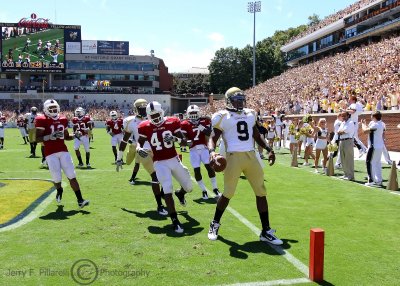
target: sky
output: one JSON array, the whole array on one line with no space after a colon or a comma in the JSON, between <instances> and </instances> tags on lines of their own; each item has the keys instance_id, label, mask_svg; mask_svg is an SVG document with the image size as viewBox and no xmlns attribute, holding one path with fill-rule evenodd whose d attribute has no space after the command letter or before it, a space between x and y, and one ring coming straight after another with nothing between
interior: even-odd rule
<instances>
[{"instance_id":1,"label":"sky","mask_svg":"<svg viewBox=\"0 0 400 286\"><path fill-rule=\"evenodd\" d=\"M154 50L155 56L162 59L171 72L184 72L198 68L207 68L216 51L229 46L240 48L253 44L253 31L254 15L247 11L248 1L238 0L126 0L48 0L44 1L17 0L13 6L10 2L0 8L0 22L15 23L25 17L29 18L32 13L36 14L38 18L47 18L51 23L69 25L81 25L82 40L104 40L129 41L131 55L150 55L150 50ZM256 41L271 36L276 31L308 23L307 17L315 13L323 18L352 4L357 0L262 0L261 5L261 12L256 13Z\"/></svg>"}]
</instances>

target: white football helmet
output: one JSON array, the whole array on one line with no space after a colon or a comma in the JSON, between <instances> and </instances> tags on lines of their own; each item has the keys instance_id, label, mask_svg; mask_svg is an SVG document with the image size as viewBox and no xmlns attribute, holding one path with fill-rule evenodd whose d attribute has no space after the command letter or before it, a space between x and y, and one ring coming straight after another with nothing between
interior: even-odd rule
<instances>
[{"instance_id":1,"label":"white football helmet","mask_svg":"<svg viewBox=\"0 0 400 286\"><path fill-rule=\"evenodd\" d=\"M118 117L117 111L111 111L110 114L109 114L112 120L116 120Z\"/></svg>"},{"instance_id":2,"label":"white football helmet","mask_svg":"<svg viewBox=\"0 0 400 286\"><path fill-rule=\"evenodd\" d=\"M46 116L47 116L53 119L58 119L58 118L60 111L60 107L58 103L53 99L49 99L45 101L43 105L43 110Z\"/></svg>"},{"instance_id":3,"label":"white football helmet","mask_svg":"<svg viewBox=\"0 0 400 286\"><path fill-rule=\"evenodd\" d=\"M81 118L85 115L85 111L82 107L78 107L75 111L75 115L76 117Z\"/></svg>"},{"instance_id":4,"label":"white football helmet","mask_svg":"<svg viewBox=\"0 0 400 286\"><path fill-rule=\"evenodd\" d=\"M226 103L227 109L233 110L237 112L242 111L246 104L246 97L243 91L240 89L236 87L232 87L226 91L225 96Z\"/></svg>"},{"instance_id":5,"label":"white football helmet","mask_svg":"<svg viewBox=\"0 0 400 286\"><path fill-rule=\"evenodd\" d=\"M151 102L147 105L146 110L148 120L155 125L161 125L164 121L164 111L160 103L156 101L152 101L154 102Z\"/></svg>"},{"instance_id":6,"label":"white football helmet","mask_svg":"<svg viewBox=\"0 0 400 286\"><path fill-rule=\"evenodd\" d=\"M31 112L32 114L36 114L37 112L37 107L33 107L35 106L31 107Z\"/></svg>"},{"instance_id":7,"label":"white football helmet","mask_svg":"<svg viewBox=\"0 0 400 286\"><path fill-rule=\"evenodd\" d=\"M146 114L146 109L148 102L144 99L138 99L134 102L134 106L133 108L136 115L142 117L142 118L146 117L147 113Z\"/></svg>"},{"instance_id":8,"label":"white football helmet","mask_svg":"<svg viewBox=\"0 0 400 286\"><path fill-rule=\"evenodd\" d=\"M187 110L186 115L187 113L187 118L192 121L197 121L200 117L200 110L198 106L196 105L190 105Z\"/></svg>"}]
</instances>

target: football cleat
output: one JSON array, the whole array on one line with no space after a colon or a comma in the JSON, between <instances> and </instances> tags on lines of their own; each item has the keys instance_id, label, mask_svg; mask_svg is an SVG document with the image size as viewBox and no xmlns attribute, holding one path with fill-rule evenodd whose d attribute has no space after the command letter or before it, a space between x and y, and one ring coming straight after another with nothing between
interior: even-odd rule
<instances>
[{"instance_id":1,"label":"football cleat","mask_svg":"<svg viewBox=\"0 0 400 286\"><path fill-rule=\"evenodd\" d=\"M56 200L57 204L60 204L62 199L62 193L59 194L58 192L56 195Z\"/></svg>"},{"instance_id":2,"label":"football cleat","mask_svg":"<svg viewBox=\"0 0 400 286\"><path fill-rule=\"evenodd\" d=\"M183 193L180 191L175 191L175 194L177 198L178 198L180 203L182 206L186 206L185 193Z\"/></svg>"},{"instance_id":3,"label":"football cleat","mask_svg":"<svg viewBox=\"0 0 400 286\"><path fill-rule=\"evenodd\" d=\"M177 233L183 233L184 231L183 227L182 226L179 221L177 222L175 222L174 225L174 231Z\"/></svg>"},{"instance_id":4,"label":"football cleat","mask_svg":"<svg viewBox=\"0 0 400 286\"><path fill-rule=\"evenodd\" d=\"M84 207L89 205L89 201L87 200L83 200L79 202L78 201L78 206L82 209Z\"/></svg>"},{"instance_id":5,"label":"football cleat","mask_svg":"<svg viewBox=\"0 0 400 286\"><path fill-rule=\"evenodd\" d=\"M130 179L132 180L129 180L130 185L135 185L135 179Z\"/></svg>"},{"instance_id":6,"label":"football cleat","mask_svg":"<svg viewBox=\"0 0 400 286\"><path fill-rule=\"evenodd\" d=\"M263 230L260 235L260 241L264 241L270 243L274 245L281 245L284 243L278 238L277 238L275 234L276 230L271 229L267 231Z\"/></svg>"},{"instance_id":7,"label":"football cleat","mask_svg":"<svg viewBox=\"0 0 400 286\"><path fill-rule=\"evenodd\" d=\"M217 239L218 237L218 232L220 225L219 223L213 220L214 221L211 221L209 230L208 235L208 239L213 241Z\"/></svg>"},{"instance_id":8,"label":"football cleat","mask_svg":"<svg viewBox=\"0 0 400 286\"><path fill-rule=\"evenodd\" d=\"M83 166L83 163L81 163L77 165L77 168L83 168L84 164Z\"/></svg>"},{"instance_id":9,"label":"football cleat","mask_svg":"<svg viewBox=\"0 0 400 286\"><path fill-rule=\"evenodd\" d=\"M163 205L161 205L157 207L157 211L159 215L166 216L168 215L168 211L166 209Z\"/></svg>"},{"instance_id":10,"label":"football cleat","mask_svg":"<svg viewBox=\"0 0 400 286\"><path fill-rule=\"evenodd\" d=\"M91 166L89 162L86 166L87 169L91 169Z\"/></svg>"},{"instance_id":11,"label":"football cleat","mask_svg":"<svg viewBox=\"0 0 400 286\"><path fill-rule=\"evenodd\" d=\"M207 200L208 199L208 195L207 191L202 191L202 196L203 200Z\"/></svg>"},{"instance_id":12,"label":"football cleat","mask_svg":"<svg viewBox=\"0 0 400 286\"><path fill-rule=\"evenodd\" d=\"M218 188L214 188L216 189L213 189L213 193L215 194L215 198L218 199L221 197L221 193L219 192Z\"/></svg>"}]
</instances>

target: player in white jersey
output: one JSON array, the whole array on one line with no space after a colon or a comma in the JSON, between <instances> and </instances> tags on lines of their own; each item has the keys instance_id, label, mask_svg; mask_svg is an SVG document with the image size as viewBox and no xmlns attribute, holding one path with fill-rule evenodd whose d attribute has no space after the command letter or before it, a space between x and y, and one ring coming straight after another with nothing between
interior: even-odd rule
<instances>
[{"instance_id":1,"label":"player in white jersey","mask_svg":"<svg viewBox=\"0 0 400 286\"><path fill-rule=\"evenodd\" d=\"M250 184L256 196L257 207L261 221L262 227L262 231L259 239L279 246L283 242L274 235L275 231L270 228L268 206L266 196L266 189L264 183L264 174L261 166L257 162L256 154L254 146L256 141L258 145L265 149L269 152L270 165L274 164L275 160L274 152L260 135L256 125L257 115L254 110L245 108L245 95L239 88L233 87L228 90L225 94L226 104L226 109L218 111L213 115L212 120L213 131L208 143L211 159L214 160L217 155L215 149L218 140L221 136L225 143L227 164L224 174L224 191L222 195L218 200L213 220L211 221L208 236L209 240L216 240L218 236L218 232L221 218L235 192L239 177L243 172Z\"/></svg>"},{"instance_id":2,"label":"player in white jersey","mask_svg":"<svg viewBox=\"0 0 400 286\"><path fill-rule=\"evenodd\" d=\"M383 135L385 126L383 122L381 121L382 115L378 110L371 115L371 121L367 127L365 118L362 121L362 128L363 132L368 134L368 149L366 159L366 164L368 176L368 182L364 185L371 186L382 186L382 173L381 158L384 145Z\"/></svg>"},{"instance_id":3,"label":"player in white jersey","mask_svg":"<svg viewBox=\"0 0 400 286\"><path fill-rule=\"evenodd\" d=\"M31 149L30 152L31 153L30 158L35 158L36 156L36 145L37 147L36 136L35 119L37 116L37 108L33 106L30 111L32 112L25 114L25 120L28 133L29 140Z\"/></svg>"},{"instance_id":4,"label":"player in white jersey","mask_svg":"<svg viewBox=\"0 0 400 286\"><path fill-rule=\"evenodd\" d=\"M140 156L135 156L137 147L136 143L139 139L138 127L140 123L146 120L146 111L147 101L144 99L137 99L134 103L134 107L135 115L127 117L123 121L124 136L119 146L116 165L117 171L122 167L122 162L124 150L125 150L129 139L132 137L132 144L130 144L126 162L129 165L136 157L134 170L139 171L139 166L141 163L152 178L152 188L157 204L157 212L161 215L165 216L169 214L162 204L162 194L153 164L150 143L146 141L143 148L149 151L149 156L144 158ZM137 176L134 173L132 176Z\"/></svg>"},{"instance_id":5,"label":"player in white jersey","mask_svg":"<svg viewBox=\"0 0 400 286\"><path fill-rule=\"evenodd\" d=\"M359 151L359 157L361 157L366 153L367 149L365 145L363 143L359 138L358 133L359 124L358 119L359 115L363 112L363 105L359 102L357 101L357 97L355 96L350 96L349 101L350 104L347 111L351 114L351 121L353 121L355 125L354 142Z\"/></svg>"}]
</instances>

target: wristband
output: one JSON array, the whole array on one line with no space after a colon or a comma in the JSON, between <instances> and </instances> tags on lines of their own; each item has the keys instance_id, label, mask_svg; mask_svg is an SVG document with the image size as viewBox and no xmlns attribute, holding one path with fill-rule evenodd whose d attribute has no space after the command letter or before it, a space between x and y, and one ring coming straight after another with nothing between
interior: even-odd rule
<instances>
[{"instance_id":1,"label":"wristband","mask_svg":"<svg viewBox=\"0 0 400 286\"><path fill-rule=\"evenodd\" d=\"M122 160L124 152L124 151L119 150L117 154L117 160Z\"/></svg>"}]
</instances>

